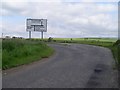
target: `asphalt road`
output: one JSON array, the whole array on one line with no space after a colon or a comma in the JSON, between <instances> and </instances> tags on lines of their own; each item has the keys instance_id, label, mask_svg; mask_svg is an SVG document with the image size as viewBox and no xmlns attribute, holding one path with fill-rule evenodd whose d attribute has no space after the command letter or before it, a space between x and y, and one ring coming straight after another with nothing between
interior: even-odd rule
<instances>
[{"instance_id":1,"label":"asphalt road","mask_svg":"<svg viewBox=\"0 0 120 90\"><path fill-rule=\"evenodd\" d=\"M106 48L89 45L76 44L62 45L56 45L52 44L49 46L51 46L55 49L56 53L52 56L49 58L44 59L33 63L28 65L24 65L19 67L3 71L3 85L2 83L3 88L116 88L117 86L117 73L114 69L113 71L114 61L112 54L110 50Z\"/></svg>"}]
</instances>

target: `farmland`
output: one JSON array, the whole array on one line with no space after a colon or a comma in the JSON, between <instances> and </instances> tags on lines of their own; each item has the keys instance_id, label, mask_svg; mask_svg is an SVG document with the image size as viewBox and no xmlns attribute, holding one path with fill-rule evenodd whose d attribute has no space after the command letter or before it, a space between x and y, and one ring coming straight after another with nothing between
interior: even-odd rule
<instances>
[{"instance_id":1,"label":"farmland","mask_svg":"<svg viewBox=\"0 0 120 90\"><path fill-rule=\"evenodd\" d=\"M113 42L113 43L117 41L117 38L53 38L53 40L60 41L69 41L73 42L71 41L75 42L79 41L77 42L81 41L85 41L84 42L88 41L92 41L103 42ZM45 40L46 40L46 39L45 38Z\"/></svg>"}]
</instances>

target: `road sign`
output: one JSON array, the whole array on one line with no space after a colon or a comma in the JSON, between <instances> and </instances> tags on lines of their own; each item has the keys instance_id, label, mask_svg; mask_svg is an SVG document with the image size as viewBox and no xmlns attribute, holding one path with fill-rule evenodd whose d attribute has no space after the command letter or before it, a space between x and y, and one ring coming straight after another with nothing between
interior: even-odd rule
<instances>
[{"instance_id":1,"label":"road sign","mask_svg":"<svg viewBox=\"0 0 120 90\"><path fill-rule=\"evenodd\" d=\"M27 19L26 25L27 23L26 27L27 25L26 30L29 31L34 31L43 32L47 32L47 19Z\"/></svg>"}]
</instances>

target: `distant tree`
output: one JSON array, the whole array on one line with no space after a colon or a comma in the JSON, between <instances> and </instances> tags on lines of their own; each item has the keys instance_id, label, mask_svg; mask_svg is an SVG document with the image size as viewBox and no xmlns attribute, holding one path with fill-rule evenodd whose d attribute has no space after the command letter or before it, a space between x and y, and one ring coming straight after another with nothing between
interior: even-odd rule
<instances>
[{"instance_id":1,"label":"distant tree","mask_svg":"<svg viewBox=\"0 0 120 90\"><path fill-rule=\"evenodd\" d=\"M15 39L17 37L13 36L12 38Z\"/></svg>"},{"instance_id":2,"label":"distant tree","mask_svg":"<svg viewBox=\"0 0 120 90\"><path fill-rule=\"evenodd\" d=\"M84 38L84 40L88 40L88 38Z\"/></svg>"},{"instance_id":3,"label":"distant tree","mask_svg":"<svg viewBox=\"0 0 120 90\"><path fill-rule=\"evenodd\" d=\"M48 38L48 42L50 42L54 39L51 37L50 37Z\"/></svg>"}]
</instances>

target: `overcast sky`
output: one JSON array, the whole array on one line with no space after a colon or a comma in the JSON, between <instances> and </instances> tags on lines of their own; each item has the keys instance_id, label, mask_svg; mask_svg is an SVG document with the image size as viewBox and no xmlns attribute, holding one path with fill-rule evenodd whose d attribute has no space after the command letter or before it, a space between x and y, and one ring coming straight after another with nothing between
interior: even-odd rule
<instances>
[{"instance_id":1,"label":"overcast sky","mask_svg":"<svg viewBox=\"0 0 120 90\"><path fill-rule=\"evenodd\" d=\"M90 37L117 37L118 35L118 0L40 0L2 0L2 6L0 7L1 11L0 20L0 29L4 36L18 36L27 38L28 37L28 33L26 30L26 19L28 18L39 19L44 18L48 20L48 28L47 32L44 33L44 37L46 38L51 37L61 38L59 37L66 38L71 38ZM39 33L41 32L32 32L32 37L35 38L39 38L41 34Z\"/></svg>"}]
</instances>

